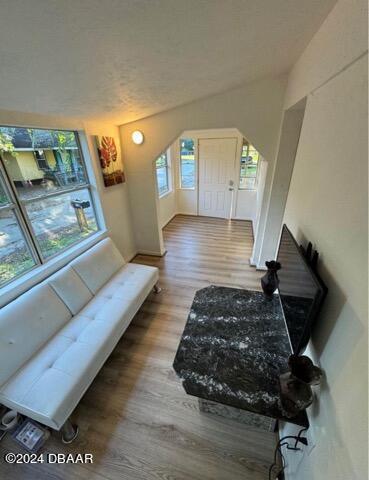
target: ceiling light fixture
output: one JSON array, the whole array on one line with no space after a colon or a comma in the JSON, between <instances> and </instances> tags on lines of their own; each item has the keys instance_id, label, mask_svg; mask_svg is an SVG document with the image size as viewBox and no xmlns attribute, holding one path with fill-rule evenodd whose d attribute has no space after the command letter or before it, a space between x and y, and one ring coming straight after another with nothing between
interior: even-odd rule
<instances>
[{"instance_id":1,"label":"ceiling light fixture","mask_svg":"<svg viewBox=\"0 0 369 480\"><path fill-rule=\"evenodd\" d=\"M144 140L144 136L142 132L138 130L137 130L133 132L131 136L134 143L138 145L142 144Z\"/></svg>"}]
</instances>

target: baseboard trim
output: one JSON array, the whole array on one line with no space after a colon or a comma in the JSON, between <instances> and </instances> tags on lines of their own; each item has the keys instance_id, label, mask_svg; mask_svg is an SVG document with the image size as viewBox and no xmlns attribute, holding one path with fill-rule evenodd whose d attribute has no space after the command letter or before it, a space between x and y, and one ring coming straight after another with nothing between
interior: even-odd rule
<instances>
[{"instance_id":1,"label":"baseboard trim","mask_svg":"<svg viewBox=\"0 0 369 480\"><path fill-rule=\"evenodd\" d=\"M250 256L249 261L250 266L254 267L258 266L257 265L253 258L251 257Z\"/></svg>"},{"instance_id":2,"label":"baseboard trim","mask_svg":"<svg viewBox=\"0 0 369 480\"><path fill-rule=\"evenodd\" d=\"M131 262L137 255L138 253L137 250L134 254L129 257L128 256L127 263Z\"/></svg>"},{"instance_id":3,"label":"baseboard trim","mask_svg":"<svg viewBox=\"0 0 369 480\"><path fill-rule=\"evenodd\" d=\"M267 271L267 267L264 265L257 263L252 256L249 260L249 262L250 266L254 267L259 271Z\"/></svg>"},{"instance_id":4,"label":"baseboard trim","mask_svg":"<svg viewBox=\"0 0 369 480\"><path fill-rule=\"evenodd\" d=\"M156 251L144 250L138 250L136 254L136 256L139 255L146 255L150 256L163 257L167 252L167 250L166 250L162 253Z\"/></svg>"},{"instance_id":5,"label":"baseboard trim","mask_svg":"<svg viewBox=\"0 0 369 480\"><path fill-rule=\"evenodd\" d=\"M174 217L178 215L178 213L174 213L166 223L161 226L161 229L165 228L173 219Z\"/></svg>"},{"instance_id":6,"label":"baseboard trim","mask_svg":"<svg viewBox=\"0 0 369 480\"><path fill-rule=\"evenodd\" d=\"M237 220L246 221L253 222L253 219L248 217L233 216L231 219L232 220Z\"/></svg>"},{"instance_id":7,"label":"baseboard trim","mask_svg":"<svg viewBox=\"0 0 369 480\"><path fill-rule=\"evenodd\" d=\"M266 266L258 264L257 266L256 264L256 270L259 271L266 271L268 270Z\"/></svg>"}]
</instances>

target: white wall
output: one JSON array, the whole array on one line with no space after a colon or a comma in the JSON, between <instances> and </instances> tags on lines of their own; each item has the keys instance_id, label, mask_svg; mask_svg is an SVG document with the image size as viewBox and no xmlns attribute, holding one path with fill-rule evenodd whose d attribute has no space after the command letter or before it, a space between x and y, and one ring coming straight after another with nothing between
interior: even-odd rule
<instances>
[{"instance_id":1,"label":"white wall","mask_svg":"<svg viewBox=\"0 0 369 480\"><path fill-rule=\"evenodd\" d=\"M271 165L274 161L280 126L286 78L282 77L264 79L224 93L206 98L120 127L123 153L130 184L129 193L138 250L158 254L165 252L158 217L158 201L156 193L155 177L153 173L153 160L185 130L194 129L237 128L258 150ZM131 133L137 129L145 134L145 142L138 147L131 140ZM270 187L272 169L268 168L265 188L266 192ZM263 200L260 222L264 221L266 205Z\"/></svg>"},{"instance_id":2,"label":"white wall","mask_svg":"<svg viewBox=\"0 0 369 480\"><path fill-rule=\"evenodd\" d=\"M367 109L366 98L367 58L362 58L340 75L320 89L308 100L302 132L285 213L284 220L298 240L308 239L314 241L321 254L321 273L329 288L329 293L311 345L326 375L317 404L309 410L317 446L310 458L303 462L298 472L298 479L366 479L367 445L367 411L368 407L367 386L367 264Z\"/></svg>"},{"instance_id":3,"label":"white wall","mask_svg":"<svg viewBox=\"0 0 369 480\"><path fill-rule=\"evenodd\" d=\"M367 478L368 444L367 430L368 422L368 314L367 310L368 294L367 274L368 264L368 213L367 209L368 179L367 56L362 54L366 47L366 1L342 0L337 4L292 71L289 81L286 107L307 95L306 109L284 216L284 220L299 241L312 240L320 253L319 271L330 289L309 348L310 352L325 371L325 378L318 395L309 411L311 435L315 438L316 446L309 457L287 452L287 479L312 480L351 480ZM282 430L281 435L297 431L287 424Z\"/></svg>"},{"instance_id":4,"label":"white wall","mask_svg":"<svg viewBox=\"0 0 369 480\"><path fill-rule=\"evenodd\" d=\"M97 181L98 192L102 206L107 229L109 233L126 260L130 261L137 252L135 238L133 230L129 200L128 192L129 186L129 177L125 170L126 179L126 183L106 188L103 183L94 137L96 135L109 135L114 137L118 149L118 153L121 153L119 133L118 127L110 124L94 122L84 122L83 127L87 137L90 156L94 167L95 176ZM123 158L123 166L125 171L124 158Z\"/></svg>"},{"instance_id":5,"label":"white wall","mask_svg":"<svg viewBox=\"0 0 369 480\"><path fill-rule=\"evenodd\" d=\"M267 176L268 162L266 162L264 158L261 158L261 162L259 168L259 179L257 192L256 205L256 216L254 224L253 222L254 237L255 237L259 227L262 205L264 196L266 177Z\"/></svg>"},{"instance_id":6,"label":"white wall","mask_svg":"<svg viewBox=\"0 0 369 480\"><path fill-rule=\"evenodd\" d=\"M256 218L257 193L256 190L238 190L235 201L235 218L240 219L252 220L254 222Z\"/></svg>"}]
</instances>

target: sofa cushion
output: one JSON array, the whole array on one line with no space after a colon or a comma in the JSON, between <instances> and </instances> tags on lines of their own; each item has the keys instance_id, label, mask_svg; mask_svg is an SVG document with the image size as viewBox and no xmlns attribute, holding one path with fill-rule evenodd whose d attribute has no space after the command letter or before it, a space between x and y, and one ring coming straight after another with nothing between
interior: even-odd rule
<instances>
[{"instance_id":1,"label":"sofa cushion","mask_svg":"<svg viewBox=\"0 0 369 480\"><path fill-rule=\"evenodd\" d=\"M93 295L76 272L71 267L67 266L49 278L47 282L55 291L67 306L74 316L92 299Z\"/></svg>"},{"instance_id":2,"label":"sofa cushion","mask_svg":"<svg viewBox=\"0 0 369 480\"><path fill-rule=\"evenodd\" d=\"M63 325L71 319L71 313L63 302L47 283L43 283L31 289L0 310L0 386L39 350Z\"/></svg>"},{"instance_id":3,"label":"sofa cushion","mask_svg":"<svg viewBox=\"0 0 369 480\"><path fill-rule=\"evenodd\" d=\"M98 297L113 298L120 298L129 301L134 301L144 292L146 296L158 280L158 268L139 264L128 263L117 272L102 288L97 295Z\"/></svg>"},{"instance_id":4,"label":"sofa cushion","mask_svg":"<svg viewBox=\"0 0 369 480\"><path fill-rule=\"evenodd\" d=\"M77 273L93 294L96 294L99 289L126 263L110 238L108 238L103 240L70 263L70 265Z\"/></svg>"}]
</instances>

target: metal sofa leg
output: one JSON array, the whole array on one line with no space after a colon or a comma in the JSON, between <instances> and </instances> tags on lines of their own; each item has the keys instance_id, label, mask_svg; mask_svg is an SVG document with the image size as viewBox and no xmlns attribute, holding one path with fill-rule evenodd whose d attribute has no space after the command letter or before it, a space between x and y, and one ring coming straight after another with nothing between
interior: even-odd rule
<instances>
[{"instance_id":1,"label":"metal sofa leg","mask_svg":"<svg viewBox=\"0 0 369 480\"><path fill-rule=\"evenodd\" d=\"M153 292L156 294L159 294L160 293L162 289L161 288L158 284L155 284L153 288Z\"/></svg>"},{"instance_id":2,"label":"metal sofa leg","mask_svg":"<svg viewBox=\"0 0 369 480\"><path fill-rule=\"evenodd\" d=\"M73 425L69 418L64 424L61 429L62 438L62 442L66 444L72 443L78 435L79 431L78 427L77 425Z\"/></svg>"}]
</instances>

